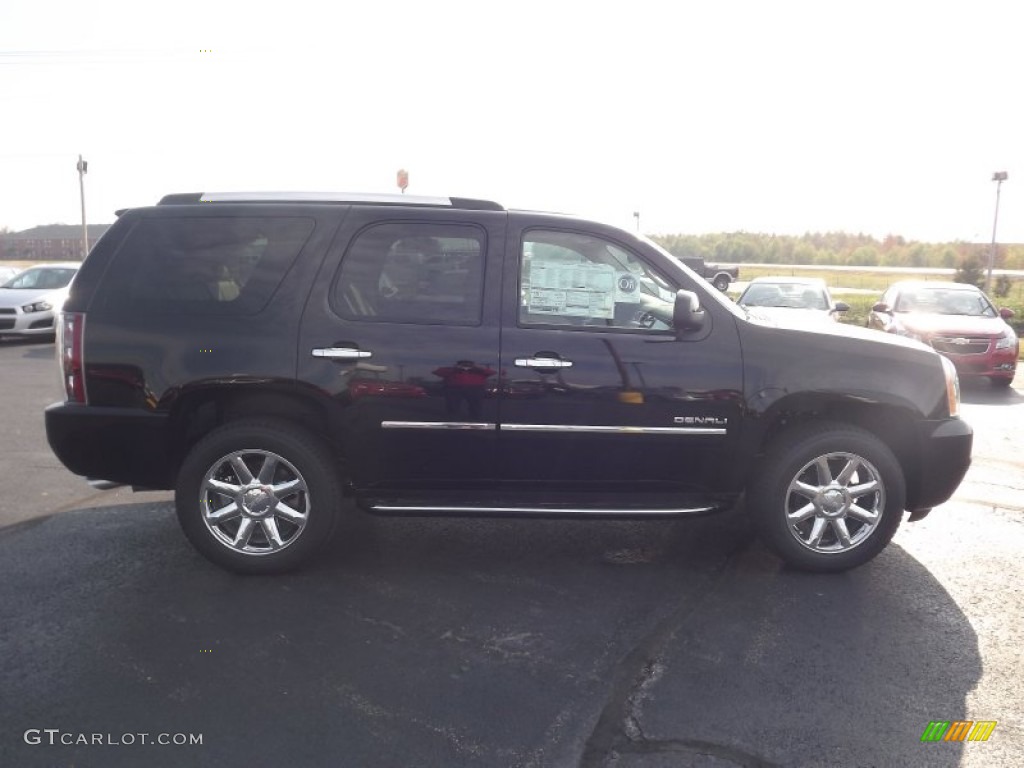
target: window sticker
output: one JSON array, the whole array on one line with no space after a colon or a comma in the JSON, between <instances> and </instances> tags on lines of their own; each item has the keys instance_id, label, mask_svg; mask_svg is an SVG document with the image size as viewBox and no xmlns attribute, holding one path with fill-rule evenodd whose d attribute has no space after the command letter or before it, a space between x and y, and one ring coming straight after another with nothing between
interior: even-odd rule
<instances>
[{"instance_id":1,"label":"window sticker","mask_svg":"<svg viewBox=\"0 0 1024 768\"><path fill-rule=\"evenodd\" d=\"M529 267L529 289L526 296L526 308L530 313L577 317L608 319L614 318L614 305L619 287L617 283L620 274L611 265L581 263L573 264L546 261L533 257Z\"/></svg>"}]
</instances>

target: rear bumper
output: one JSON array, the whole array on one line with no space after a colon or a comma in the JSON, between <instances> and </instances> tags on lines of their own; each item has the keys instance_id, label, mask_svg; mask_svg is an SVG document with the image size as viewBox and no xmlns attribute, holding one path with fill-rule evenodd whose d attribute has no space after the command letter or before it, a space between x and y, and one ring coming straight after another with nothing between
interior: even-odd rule
<instances>
[{"instance_id":1,"label":"rear bumper","mask_svg":"<svg viewBox=\"0 0 1024 768\"><path fill-rule=\"evenodd\" d=\"M954 494L970 466L973 441L973 429L966 423L958 418L939 421L929 421L919 424L919 475L916 488L908 489L907 507L910 511L929 509L945 502Z\"/></svg>"},{"instance_id":2,"label":"rear bumper","mask_svg":"<svg viewBox=\"0 0 1024 768\"><path fill-rule=\"evenodd\" d=\"M131 409L87 406L55 403L44 411L47 438L53 452L70 471L88 478L97 478L117 483L161 489L173 488L174 471L167 446L168 416Z\"/></svg>"}]
</instances>

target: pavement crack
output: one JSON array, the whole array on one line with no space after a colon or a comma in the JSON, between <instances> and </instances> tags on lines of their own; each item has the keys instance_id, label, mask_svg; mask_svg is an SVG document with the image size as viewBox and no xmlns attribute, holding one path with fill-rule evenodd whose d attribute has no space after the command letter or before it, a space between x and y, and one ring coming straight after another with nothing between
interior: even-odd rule
<instances>
[{"instance_id":1,"label":"pavement crack","mask_svg":"<svg viewBox=\"0 0 1024 768\"><path fill-rule=\"evenodd\" d=\"M731 572L740 554L749 547L750 539L744 539L743 543L725 556L719 565L709 572L687 597L627 653L617 666L613 676L613 683L605 705L584 747L578 765L582 768L602 768L614 753L647 751L647 745L671 745L704 744L704 742L674 741L652 741L645 738L640 721L640 708L650 689L666 670L661 660L668 644L679 630L714 593L719 582ZM749 763L760 766L768 763ZM680 751L676 748L665 751ZM730 750L727 746L719 750Z\"/></svg>"}]
</instances>

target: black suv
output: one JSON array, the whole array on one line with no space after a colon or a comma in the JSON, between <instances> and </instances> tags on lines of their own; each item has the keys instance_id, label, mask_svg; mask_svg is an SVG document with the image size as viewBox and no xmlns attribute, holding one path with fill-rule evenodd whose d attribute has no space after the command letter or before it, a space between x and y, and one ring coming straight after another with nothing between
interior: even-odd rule
<instances>
[{"instance_id":1,"label":"black suv","mask_svg":"<svg viewBox=\"0 0 1024 768\"><path fill-rule=\"evenodd\" d=\"M178 515L187 536L208 559L240 572L273 572L297 566L325 544L351 496L365 511L388 515L679 516L725 510L741 499L765 542L794 567L840 571L868 561L887 545L907 509L914 520L950 497L968 469L973 431L960 419L957 374L945 358L914 342L848 326L801 331L751 318L654 243L616 228L560 215L508 210L483 200L362 195L169 195L155 207L127 210L96 245L73 282L59 326L59 358L66 399L45 410L49 443L68 469L85 477L152 489L175 489Z\"/></svg>"}]
</instances>

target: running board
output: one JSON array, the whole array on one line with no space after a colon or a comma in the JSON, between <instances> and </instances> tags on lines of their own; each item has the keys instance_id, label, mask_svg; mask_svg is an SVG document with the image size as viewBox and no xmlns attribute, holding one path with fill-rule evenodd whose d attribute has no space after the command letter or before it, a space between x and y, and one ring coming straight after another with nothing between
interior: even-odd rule
<instances>
[{"instance_id":1,"label":"running board","mask_svg":"<svg viewBox=\"0 0 1024 768\"><path fill-rule=\"evenodd\" d=\"M520 517L565 518L626 518L649 517L676 517L708 514L722 508L714 506L706 506L675 508L587 508L528 506L488 506L401 504L395 503L369 503L366 508L374 514L394 516L497 516Z\"/></svg>"}]
</instances>

